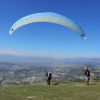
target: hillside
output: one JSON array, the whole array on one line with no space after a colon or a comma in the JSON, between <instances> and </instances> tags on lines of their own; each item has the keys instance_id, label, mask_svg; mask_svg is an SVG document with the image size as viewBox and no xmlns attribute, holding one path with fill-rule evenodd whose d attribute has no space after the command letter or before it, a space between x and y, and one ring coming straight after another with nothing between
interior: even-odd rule
<instances>
[{"instance_id":1,"label":"hillside","mask_svg":"<svg viewBox=\"0 0 100 100\"><path fill-rule=\"evenodd\" d=\"M65 83L59 83L58 85L54 85L52 84L49 86L44 83L31 85L24 85L14 86L4 87L0 87L0 100L100 100L100 83L91 83L91 85L86 86L85 84L80 82L81 83L73 82L69 82Z\"/></svg>"}]
</instances>

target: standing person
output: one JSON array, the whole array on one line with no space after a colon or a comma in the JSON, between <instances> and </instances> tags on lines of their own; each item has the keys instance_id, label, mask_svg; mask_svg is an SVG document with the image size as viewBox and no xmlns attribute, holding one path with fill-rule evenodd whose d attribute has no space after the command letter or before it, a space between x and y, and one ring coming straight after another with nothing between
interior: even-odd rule
<instances>
[{"instance_id":1,"label":"standing person","mask_svg":"<svg viewBox=\"0 0 100 100\"><path fill-rule=\"evenodd\" d=\"M85 69L85 79L86 85L89 85L90 74L90 70L89 72L88 67L85 67L84 71Z\"/></svg>"},{"instance_id":2,"label":"standing person","mask_svg":"<svg viewBox=\"0 0 100 100\"><path fill-rule=\"evenodd\" d=\"M52 77L52 75L50 71L46 74L47 76L47 84L50 85L50 81Z\"/></svg>"}]
</instances>

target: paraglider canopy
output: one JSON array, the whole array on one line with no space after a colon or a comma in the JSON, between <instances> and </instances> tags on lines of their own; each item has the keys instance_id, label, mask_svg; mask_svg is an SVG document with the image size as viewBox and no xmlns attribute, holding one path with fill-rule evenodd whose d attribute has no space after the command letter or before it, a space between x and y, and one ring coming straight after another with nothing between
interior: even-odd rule
<instances>
[{"instance_id":1,"label":"paraglider canopy","mask_svg":"<svg viewBox=\"0 0 100 100\"><path fill-rule=\"evenodd\" d=\"M81 27L74 22L70 19L66 17L59 14L58 14L51 12L45 12L43 13L38 13L29 15L22 18L15 22L12 26L9 32L10 35L18 28L27 24L38 22L47 22L52 23L59 24L71 29L77 33L82 39L86 39L86 36L84 32Z\"/></svg>"}]
</instances>

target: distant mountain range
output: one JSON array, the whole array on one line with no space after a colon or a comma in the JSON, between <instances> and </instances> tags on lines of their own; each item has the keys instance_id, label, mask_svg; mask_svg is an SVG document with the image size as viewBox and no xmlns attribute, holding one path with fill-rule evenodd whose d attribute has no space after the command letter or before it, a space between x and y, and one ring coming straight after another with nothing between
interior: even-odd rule
<instances>
[{"instance_id":1,"label":"distant mountain range","mask_svg":"<svg viewBox=\"0 0 100 100\"><path fill-rule=\"evenodd\" d=\"M82 57L78 58L72 58L60 59L56 59L48 57L28 57L30 56L26 57L18 56L14 55L2 54L0 54L0 62L29 62L27 63L32 62L40 62L51 63L56 62L63 63L67 64L65 63L69 64L67 63L71 64L69 63L78 64L89 64L100 65L100 58L86 58Z\"/></svg>"},{"instance_id":2,"label":"distant mountain range","mask_svg":"<svg viewBox=\"0 0 100 100\"><path fill-rule=\"evenodd\" d=\"M28 57L20 56L13 55L5 54L0 54L0 62L5 61L6 61L10 62L8 61L13 62L53 62L54 60L54 58L46 57L36 57L26 56Z\"/></svg>"}]
</instances>

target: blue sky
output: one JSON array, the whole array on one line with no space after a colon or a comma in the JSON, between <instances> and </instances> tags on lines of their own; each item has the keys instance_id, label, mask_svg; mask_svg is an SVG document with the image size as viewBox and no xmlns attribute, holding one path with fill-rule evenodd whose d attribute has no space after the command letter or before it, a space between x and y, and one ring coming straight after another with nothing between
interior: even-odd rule
<instances>
[{"instance_id":1,"label":"blue sky","mask_svg":"<svg viewBox=\"0 0 100 100\"><path fill-rule=\"evenodd\" d=\"M8 54L24 56L45 57L66 58L87 57L100 57L100 0L5 0L0 0L0 54ZM18 29L11 35L9 35L9 31L14 22L23 17L27 15L33 14L35 13L39 13L41 12L54 12L60 14L69 18L76 22L77 24L81 26L85 33L87 38L86 40L82 40L75 32L63 26L55 24L47 23L36 23L27 25L22 27Z\"/></svg>"}]
</instances>

